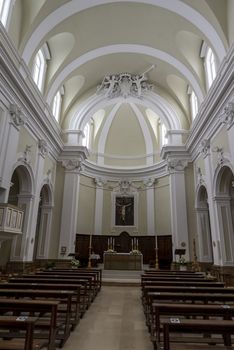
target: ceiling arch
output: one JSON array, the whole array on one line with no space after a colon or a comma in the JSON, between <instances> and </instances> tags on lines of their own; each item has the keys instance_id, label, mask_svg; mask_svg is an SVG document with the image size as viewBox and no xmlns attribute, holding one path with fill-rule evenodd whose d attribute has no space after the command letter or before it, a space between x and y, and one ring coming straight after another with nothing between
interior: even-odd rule
<instances>
[{"instance_id":1,"label":"ceiling arch","mask_svg":"<svg viewBox=\"0 0 234 350\"><path fill-rule=\"evenodd\" d=\"M98 48L86 53L74 60L63 69L57 76L53 82L47 94L46 100L48 104L51 104L53 98L59 88L67 77L71 75L72 72L84 64L98 57L116 53L138 53L150 56L161 60L166 62L171 65L183 75L188 81L198 97L199 103L202 103L204 96L204 92L198 81L197 77L193 73L190 69L181 62L172 56L160 50L150 47L144 45L128 44L119 44L117 45L111 45L104 47Z\"/></svg>"},{"instance_id":2,"label":"ceiling arch","mask_svg":"<svg viewBox=\"0 0 234 350\"><path fill-rule=\"evenodd\" d=\"M94 95L83 103L79 110L77 110L70 122L69 130L84 130L84 128L87 123L96 111L103 108L111 105L115 105L124 101L130 103L142 105L151 109L162 119L168 129L181 129L180 119L176 113L174 109L172 109L169 103L164 99L160 96L153 92L149 92L143 96L139 99L135 97L129 97L125 99L122 97L118 97L111 99L109 99L101 95Z\"/></svg>"},{"instance_id":3,"label":"ceiling arch","mask_svg":"<svg viewBox=\"0 0 234 350\"><path fill-rule=\"evenodd\" d=\"M124 3L126 0L90 0L82 1L72 0L58 8L47 16L37 27L32 33L24 48L22 57L28 65L31 58L40 43L48 32L52 30L56 25L74 14L92 7L112 3ZM190 6L180 0L127 0L129 2L147 4L163 8L175 13L180 16L181 16L187 20L200 30L208 39L212 45L220 62L221 62L226 53L225 45L213 25L200 13Z\"/></svg>"}]
</instances>

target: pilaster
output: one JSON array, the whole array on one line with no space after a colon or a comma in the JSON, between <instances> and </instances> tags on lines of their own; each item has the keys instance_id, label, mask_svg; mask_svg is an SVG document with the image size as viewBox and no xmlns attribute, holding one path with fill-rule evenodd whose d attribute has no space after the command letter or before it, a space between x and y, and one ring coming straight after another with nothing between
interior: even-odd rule
<instances>
[{"instance_id":1,"label":"pilaster","mask_svg":"<svg viewBox=\"0 0 234 350\"><path fill-rule=\"evenodd\" d=\"M95 208L95 213L94 230L94 234L101 235L102 233L102 227L103 209L103 186L104 186L106 182L105 179L101 178L95 178L96 188Z\"/></svg>"},{"instance_id":2,"label":"pilaster","mask_svg":"<svg viewBox=\"0 0 234 350\"><path fill-rule=\"evenodd\" d=\"M1 161L1 168L3 169L1 175L0 173L1 181L0 186L6 189L5 194L5 198L0 199L4 202L7 202L10 186L10 182L12 174L12 168L15 161L15 155L17 154L17 150L19 138L19 133L20 129L25 123L26 119L16 104L11 104L9 107L9 124L6 130L3 143L2 145L5 149L4 156Z\"/></svg>"},{"instance_id":3,"label":"pilaster","mask_svg":"<svg viewBox=\"0 0 234 350\"><path fill-rule=\"evenodd\" d=\"M147 210L147 235L155 235L155 204L154 191L154 187L155 179L153 178L149 178L143 182L146 188L146 192Z\"/></svg>"},{"instance_id":4,"label":"pilaster","mask_svg":"<svg viewBox=\"0 0 234 350\"><path fill-rule=\"evenodd\" d=\"M214 265L223 265L223 260L222 253L220 247L220 238L218 230L217 214L216 212L214 203L212 185L213 181L213 175L211 157L210 140L206 139L204 139L201 143L201 152L203 156L204 160L205 167L206 181L206 186L208 198L209 209L210 221L212 240Z\"/></svg>"},{"instance_id":5,"label":"pilaster","mask_svg":"<svg viewBox=\"0 0 234 350\"><path fill-rule=\"evenodd\" d=\"M190 261L189 246L188 225L187 214L186 193L185 184L185 177L184 170L188 163L187 160L175 159L170 158L168 161L168 168L170 179L171 210L171 227L172 231L173 251L173 255L175 249L186 249L185 259Z\"/></svg>"}]
</instances>

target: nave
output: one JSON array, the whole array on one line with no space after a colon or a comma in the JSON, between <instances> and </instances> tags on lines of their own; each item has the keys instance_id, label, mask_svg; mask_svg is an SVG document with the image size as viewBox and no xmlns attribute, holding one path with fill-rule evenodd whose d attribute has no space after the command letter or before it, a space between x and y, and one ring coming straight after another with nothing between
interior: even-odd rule
<instances>
[{"instance_id":1,"label":"nave","mask_svg":"<svg viewBox=\"0 0 234 350\"><path fill-rule=\"evenodd\" d=\"M98 350L153 350L153 346L150 339L145 323L144 315L140 298L141 296L141 291L139 286L103 286L98 295L80 322L79 326L71 334L63 348L65 350L89 350L93 349Z\"/></svg>"}]
</instances>

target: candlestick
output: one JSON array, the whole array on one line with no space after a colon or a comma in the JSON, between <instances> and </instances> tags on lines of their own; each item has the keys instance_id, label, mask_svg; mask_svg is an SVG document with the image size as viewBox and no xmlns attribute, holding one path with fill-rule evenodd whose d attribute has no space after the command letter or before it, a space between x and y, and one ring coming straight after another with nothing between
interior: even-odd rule
<instances>
[{"instance_id":1,"label":"candlestick","mask_svg":"<svg viewBox=\"0 0 234 350\"><path fill-rule=\"evenodd\" d=\"M113 237L113 250L115 250L115 239Z\"/></svg>"},{"instance_id":2,"label":"candlestick","mask_svg":"<svg viewBox=\"0 0 234 350\"><path fill-rule=\"evenodd\" d=\"M136 247L138 251L138 237L136 240Z\"/></svg>"},{"instance_id":3,"label":"candlestick","mask_svg":"<svg viewBox=\"0 0 234 350\"><path fill-rule=\"evenodd\" d=\"M131 241L132 247L132 251L133 249L133 238Z\"/></svg>"}]
</instances>

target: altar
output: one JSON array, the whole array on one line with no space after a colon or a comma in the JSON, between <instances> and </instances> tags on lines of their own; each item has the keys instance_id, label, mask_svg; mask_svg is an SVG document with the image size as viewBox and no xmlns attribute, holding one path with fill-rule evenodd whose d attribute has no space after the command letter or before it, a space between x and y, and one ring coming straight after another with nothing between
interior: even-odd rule
<instances>
[{"instance_id":1,"label":"altar","mask_svg":"<svg viewBox=\"0 0 234 350\"><path fill-rule=\"evenodd\" d=\"M112 253L104 252L104 269L111 270L142 270L143 259L143 255L141 253L137 254L125 253Z\"/></svg>"}]
</instances>

